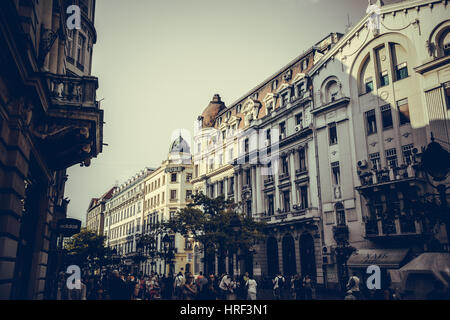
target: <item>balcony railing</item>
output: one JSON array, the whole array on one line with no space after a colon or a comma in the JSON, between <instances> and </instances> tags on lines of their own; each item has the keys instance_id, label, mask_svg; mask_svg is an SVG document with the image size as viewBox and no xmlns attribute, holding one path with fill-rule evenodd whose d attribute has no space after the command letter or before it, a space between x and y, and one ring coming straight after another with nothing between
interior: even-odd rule
<instances>
[{"instance_id":1,"label":"balcony railing","mask_svg":"<svg viewBox=\"0 0 450 320\"><path fill-rule=\"evenodd\" d=\"M80 107L93 107L98 108L98 104L96 100L96 91L98 87L98 78L89 76L83 77L72 77L64 75L58 75L47 73L46 76L48 85L53 105L70 105Z\"/></svg>"},{"instance_id":2,"label":"balcony railing","mask_svg":"<svg viewBox=\"0 0 450 320\"><path fill-rule=\"evenodd\" d=\"M420 224L418 229L416 224L419 223L415 221L410 217L406 217L388 217L384 219L380 219L376 220L374 219L366 220L365 224L366 234L367 237L383 237L412 236L416 236L420 234Z\"/></svg>"},{"instance_id":3,"label":"balcony railing","mask_svg":"<svg viewBox=\"0 0 450 320\"><path fill-rule=\"evenodd\" d=\"M360 181L362 186L368 186L383 183L397 181L405 179L412 178L416 177L416 172L413 165L404 166L393 168L376 170L361 172L359 174Z\"/></svg>"}]
</instances>

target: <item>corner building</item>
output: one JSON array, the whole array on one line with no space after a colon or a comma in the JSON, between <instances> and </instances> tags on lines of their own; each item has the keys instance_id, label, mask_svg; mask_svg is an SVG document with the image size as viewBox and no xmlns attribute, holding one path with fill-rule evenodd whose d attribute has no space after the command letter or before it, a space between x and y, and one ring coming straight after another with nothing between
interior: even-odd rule
<instances>
[{"instance_id":1,"label":"corner building","mask_svg":"<svg viewBox=\"0 0 450 320\"><path fill-rule=\"evenodd\" d=\"M99 79L90 75L93 47L97 36L94 24L95 0L66 1L58 0L30 1L5 0L0 2L0 299L51 299L56 297L56 276L58 271L57 234L57 221L66 217L69 200L64 197L65 184L68 178L66 169L74 165L89 166L92 159L102 152L103 142L103 111L95 97ZM81 30L66 30L66 8L72 4L79 4L81 9Z\"/></svg>"}]
</instances>

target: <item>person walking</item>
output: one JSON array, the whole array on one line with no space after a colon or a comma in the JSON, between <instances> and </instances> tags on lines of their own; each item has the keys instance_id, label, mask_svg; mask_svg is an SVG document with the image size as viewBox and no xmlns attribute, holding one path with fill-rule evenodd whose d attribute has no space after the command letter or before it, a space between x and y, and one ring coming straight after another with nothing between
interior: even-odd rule
<instances>
[{"instance_id":1,"label":"person walking","mask_svg":"<svg viewBox=\"0 0 450 320\"><path fill-rule=\"evenodd\" d=\"M194 281L194 277L190 274L186 274L186 281L183 287L183 300L193 300L196 298L197 294L197 287Z\"/></svg>"},{"instance_id":2,"label":"person walking","mask_svg":"<svg viewBox=\"0 0 450 320\"><path fill-rule=\"evenodd\" d=\"M173 283L174 289L175 299L180 300L184 299L183 298L183 287L185 283L185 279L181 271L180 271L176 277L175 276L174 285Z\"/></svg>"},{"instance_id":3,"label":"person walking","mask_svg":"<svg viewBox=\"0 0 450 320\"><path fill-rule=\"evenodd\" d=\"M256 280L249 276L248 277L245 286L247 289L247 300L256 300L257 292L257 284Z\"/></svg>"},{"instance_id":4,"label":"person walking","mask_svg":"<svg viewBox=\"0 0 450 320\"><path fill-rule=\"evenodd\" d=\"M304 295L303 293L302 295L303 288L301 279L299 274L296 274L293 279L293 284L294 298L295 300L299 300L303 299Z\"/></svg>"},{"instance_id":5,"label":"person walking","mask_svg":"<svg viewBox=\"0 0 450 320\"><path fill-rule=\"evenodd\" d=\"M312 300L313 286L312 280L311 279L309 275L306 275L304 279L303 280L303 287L305 298L305 300Z\"/></svg>"},{"instance_id":6,"label":"person walking","mask_svg":"<svg viewBox=\"0 0 450 320\"><path fill-rule=\"evenodd\" d=\"M110 292L110 299L113 300L129 300L131 296L127 296L127 291L128 293L127 287L125 283L117 270L114 270L112 274L112 275L109 286Z\"/></svg>"},{"instance_id":7,"label":"person walking","mask_svg":"<svg viewBox=\"0 0 450 320\"><path fill-rule=\"evenodd\" d=\"M280 300L281 298L281 293L285 283L285 278L281 275L280 271L272 281L273 283L273 295L275 300Z\"/></svg>"},{"instance_id":8,"label":"person walking","mask_svg":"<svg viewBox=\"0 0 450 320\"><path fill-rule=\"evenodd\" d=\"M205 300L216 300L218 295L218 289L216 285L215 276L211 274L209 277L208 281L204 288L203 289L202 299Z\"/></svg>"},{"instance_id":9,"label":"person walking","mask_svg":"<svg viewBox=\"0 0 450 320\"><path fill-rule=\"evenodd\" d=\"M349 279L346 286L347 290L351 290L356 299L359 300L361 299L360 290L360 280L357 276L357 274L355 271L352 276Z\"/></svg>"},{"instance_id":10,"label":"person walking","mask_svg":"<svg viewBox=\"0 0 450 320\"><path fill-rule=\"evenodd\" d=\"M231 297L229 296L233 291L233 287L232 289L233 283L233 282L230 276L226 273L224 273L221 280L220 281L219 288L221 292L221 299L223 300L227 300Z\"/></svg>"}]
</instances>

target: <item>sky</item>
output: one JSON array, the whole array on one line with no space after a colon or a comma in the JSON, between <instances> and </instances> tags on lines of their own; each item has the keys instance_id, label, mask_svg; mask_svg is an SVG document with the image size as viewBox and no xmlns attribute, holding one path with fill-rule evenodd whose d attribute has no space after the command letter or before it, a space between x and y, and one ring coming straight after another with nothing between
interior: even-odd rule
<instances>
[{"instance_id":1,"label":"sky","mask_svg":"<svg viewBox=\"0 0 450 320\"><path fill-rule=\"evenodd\" d=\"M364 16L368 4L366 0L160 0L97 0L95 21L98 37L94 50L92 74L99 78L98 100L102 99L101 106L104 111L104 143L108 144L97 158L93 159L90 167L74 166L68 170L69 179L66 185L66 195L70 200L67 216L82 220L84 225L86 212L91 198L99 197L116 183L120 184L146 167L158 167L167 156L173 133L183 128L193 132L193 124L217 92L227 106L229 105L330 33L335 32L345 33L348 20L354 25Z\"/></svg>"}]
</instances>

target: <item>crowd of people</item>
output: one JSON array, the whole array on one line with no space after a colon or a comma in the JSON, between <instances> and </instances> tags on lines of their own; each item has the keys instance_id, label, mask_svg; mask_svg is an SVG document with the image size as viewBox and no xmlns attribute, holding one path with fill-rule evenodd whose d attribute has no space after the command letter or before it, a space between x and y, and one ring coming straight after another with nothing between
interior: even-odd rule
<instances>
[{"instance_id":1,"label":"crowd of people","mask_svg":"<svg viewBox=\"0 0 450 320\"><path fill-rule=\"evenodd\" d=\"M241 276L235 276L224 273L219 276L213 274L205 275L201 272L196 276L188 272L181 272L172 276L163 276L153 272L149 275L138 276L113 270L112 272L104 272L94 275L84 276L81 280L81 285L79 289L69 289L66 283L67 277L65 273L61 273L58 280L57 300L192 300L254 300L258 299L291 300L309 300L328 297L320 297L317 291L315 279L309 275L301 276L297 274L285 278L280 272L273 278L263 278L257 281L247 272ZM382 290L367 290L361 286L361 281L355 273L347 280L345 296L338 297L347 300L399 300L403 298L398 290L390 288ZM439 290L434 290L429 298L443 297Z\"/></svg>"}]
</instances>

